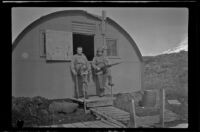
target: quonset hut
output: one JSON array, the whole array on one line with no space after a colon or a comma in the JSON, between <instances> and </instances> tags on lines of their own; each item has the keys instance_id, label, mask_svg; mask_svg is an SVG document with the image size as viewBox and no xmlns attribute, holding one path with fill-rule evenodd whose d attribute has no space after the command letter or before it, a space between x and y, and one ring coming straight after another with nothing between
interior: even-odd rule
<instances>
[{"instance_id":1,"label":"quonset hut","mask_svg":"<svg viewBox=\"0 0 200 132\"><path fill-rule=\"evenodd\" d=\"M126 93L142 90L143 68L143 62L141 54L136 44L129 34L119 25L115 21L108 17L104 21L103 17L94 15L81 10L68 10L64 11L60 11L43 16L32 23L23 30L16 39L13 44L12 51L12 95L17 97L22 96L32 97L35 96L42 96L48 98L70 98L74 97L75 93L74 83L71 76L70 65L72 55L76 53L76 48L79 46L83 47L83 51L90 62L96 53L96 49L103 46L103 44L107 46L107 50L106 50L110 63L113 63L123 61L125 62L111 68L111 72L113 77L113 82L115 85L113 89L113 93ZM88 91L89 95L96 95L96 90L94 81L90 80Z\"/></svg>"}]
</instances>

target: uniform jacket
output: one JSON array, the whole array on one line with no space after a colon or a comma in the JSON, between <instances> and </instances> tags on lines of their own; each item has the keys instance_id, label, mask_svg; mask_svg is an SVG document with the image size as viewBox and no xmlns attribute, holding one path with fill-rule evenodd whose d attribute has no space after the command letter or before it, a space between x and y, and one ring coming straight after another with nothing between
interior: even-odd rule
<instances>
[{"instance_id":1,"label":"uniform jacket","mask_svg":"<svg viewBox=\"0 0 200 132\"><path fill-rule=\"evenodd\" d=\"M92 66L94 69L98 67L100 68L104 66L109 64L109 62L107 58L108 57L106 57L102 55L103 56L95 56L93 59Z\"/></svg>"},{"instance_id":2,"label":"uniform jacket","mask_svg":"<svg viewBox=\"0 0 200 132\"><path fill-rule=\"evenodd\" d=\"M76 72L81 68L79 67L84 66L89 70L90 70L90 66L88 61L85 55L84 54L80 55L76 54L72 57L71 65L71 69L74 73L74 71Z\"/></svg>"}]
</instances>

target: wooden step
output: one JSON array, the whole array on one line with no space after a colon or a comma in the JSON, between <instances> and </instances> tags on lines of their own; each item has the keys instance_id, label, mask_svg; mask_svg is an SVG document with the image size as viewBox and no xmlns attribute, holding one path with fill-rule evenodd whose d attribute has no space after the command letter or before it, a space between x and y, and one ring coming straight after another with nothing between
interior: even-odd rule
<instances>
[{"instance_id":1,"label":"wooden step","mask_svg":"<svg viewBox=\"0 0 200 132\"><path fill-rule=\"evenodd\" d=\"M113 100L109 99L107 100L100 100L96 101L86 102L86 106L89 107L94 107L107 106L112 106L113 104Z\"/></svg>"},{"instance_id":2,"label":"wooden step","mask_svg":"<svg viewBox=\"0 0 200 132\"><path fill-rule=\"evenodd\" d=\"M113 104L113 100L115 99L114 97L106 96L101 97L97 96L92 96L87 99L85 99L86 107L93 108L93 107L108 106L112 106ZM80 103L84 103L84 98L78 98L80 99L73 98L72 100L76 101Z\"/></svg>"}]
</instances>

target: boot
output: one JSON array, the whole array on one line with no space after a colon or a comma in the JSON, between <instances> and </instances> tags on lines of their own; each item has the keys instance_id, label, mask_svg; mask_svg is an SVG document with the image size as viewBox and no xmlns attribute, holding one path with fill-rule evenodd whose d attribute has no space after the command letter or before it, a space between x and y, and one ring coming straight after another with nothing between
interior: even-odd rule
<instances>
[{"instance_id":1,"label":"boot","mask_svg":"<svg viewBox=\"0 0 200 132\"><path fill-rule=\"evenodd\" d=\"M104 96L102 92L99 94L99 97L103 97Z\"/></svg>"},{"instance_id":2,"label":"boot","mask_svg":"<svg viewBox=\"0 0 200 132\"><path fill-rule=\"evenodd\" d=\"M83 95L79 95L78 99L79 98L83 98L84 96Z\"/></svg>"},{"instance_id":3,"label":"boot","mask_svg":"<svg viewBox=\"0 0 200 132\"><path fill-rule=\"evenodd\" d=\"M103 97L104 95L104 89L100 89L100 93L99 97Z\"/></svg>"},{"instance_id":4,"label":"boot","mask_svg":"<svg viewBox=\"0 0 200 132\"><path fill-rule=\"evenodd\" d=\"M113 84L110 80L108 84L108 85L112 87L113 85L114 87L114 82Z\"/></svg>"}]
</instances>

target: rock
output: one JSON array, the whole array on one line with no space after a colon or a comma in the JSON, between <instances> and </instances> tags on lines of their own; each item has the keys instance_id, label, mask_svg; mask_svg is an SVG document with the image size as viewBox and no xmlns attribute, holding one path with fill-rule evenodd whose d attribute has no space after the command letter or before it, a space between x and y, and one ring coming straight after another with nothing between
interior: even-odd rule
<instances>
[{"instance_id":1,"label":"rock","mask_svg":"<svg viewBox=\"0 0 200 132\"><path fill-rule=\"evenodd\" d=\"M177 100L167 100L169 104L177 105L181 105L181 103Z\"/></svg>"},{"instance_id":2,"label":"rock","mask_svg":"<svg viewBox=\"0 0 200 132\"><path fill-rule=\"evenodd\" d=\"M43 115L48 115L48 111L44 109L42 109L41 112Z\"/></svg>"},{"instance_id":3,"label":"rock","mask_svg":"<svg viewBox=\"0 0 200 132\"><path fill-rule=\"evenodd\" d=\"M58 112L66 113L66 114L74 112L78 107L78 104L74 103L66 102L52 102L49 106L49 111L52 113L60 113Z\"/></svg>"},{"instance_id":4,"label":"rock","mask_svg":"<svg viewBox=\"0 0 200 132\"><path fill-rule=\"evenodd\" d=\"M17 122L17 126L18 128L22 128L24 124L24 121L22 120L18 120Z\"/></svg>"},{"instance_id":5,"label":"rock","mask_svg":"<svg viewBox=\"0 0 200 132\"><path fill-rule=\"evenodd\" d=\"M170 127L171 128L188 128L188 123L183 123L181 124L176 125L178 126Z\"/></svg>"}]
</instances>

